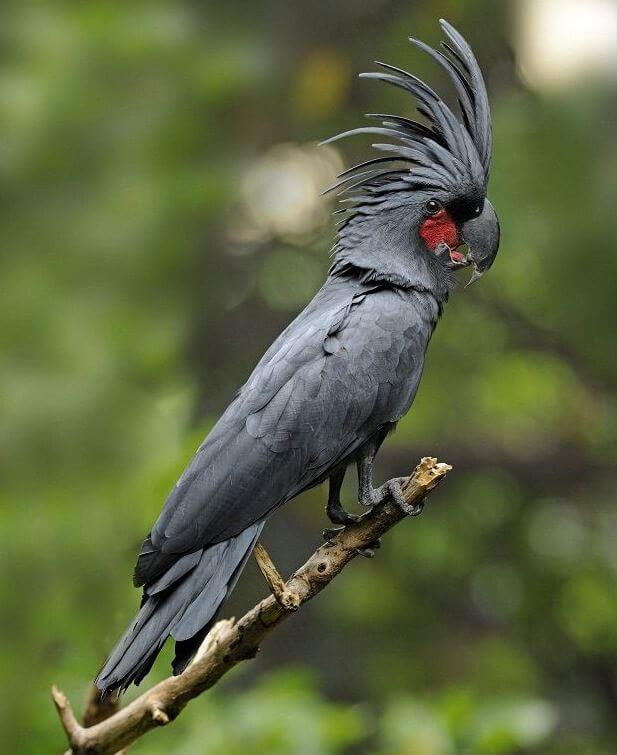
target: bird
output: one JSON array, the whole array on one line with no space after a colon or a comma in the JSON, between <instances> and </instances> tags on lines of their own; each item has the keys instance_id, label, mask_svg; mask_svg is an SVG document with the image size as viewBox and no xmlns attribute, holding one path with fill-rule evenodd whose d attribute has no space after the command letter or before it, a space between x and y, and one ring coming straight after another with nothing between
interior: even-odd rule
<instances>
[{"instance_id":1,"label":"bird","mask_svg":"<svg viewBox=\"0 0 617 755\"><path fill-rule=\"evenodd\" d=\"M422 120L387 114L368 114L376 123L346 131L326 141L361 134L377 135L376 156L343 172L333 188L341 203L328 278L311 301L271 345L196 452L170 494L139 552L133 581L142 591L141 608L94 680L102 694L119 694L145 678L168 637L176 641L172 672L179 675L191 661L237 581L268 518L283 505L307 489L329 481L326 511L331 522L342 527L358 519L341 505L341 487L348 467L357 466L359 504L370 508L388 497L402 503L401 477L373 486L373 461L383 441L412 406L421 379L426 349L461 269L472 268L471 284L491 267L499 247L500 228L496 213L487 196L492 150L492 127L486 85L471 47L453 26L441 19L441 51L410 36L410 42L432 58L445 71L457 95L458 105L453 110L428 84L405 70L380 62L378 71L360 76L396 87L408 95Z\"/></svg>"}]
</instances>

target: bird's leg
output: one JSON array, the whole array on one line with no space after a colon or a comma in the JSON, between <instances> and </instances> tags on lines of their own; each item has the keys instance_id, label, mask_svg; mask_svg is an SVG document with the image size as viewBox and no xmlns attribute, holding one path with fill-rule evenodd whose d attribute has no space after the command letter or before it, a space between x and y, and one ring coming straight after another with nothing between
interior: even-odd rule
<instances>
[{"instance_id":1,"label":"bird's leg","mask_svg":"<svg viewBox=\"0 0 617 755\"><path fill-rule=\"evenodd\" d=\"M332 523L344 525L357 521L359 516L348 512L343 508L340 499L340 493L346 470L344 468L336 471L329 477L329 493L326 511L328 517Z\"/></svg>"},{"instance_id":2,"label":"bird's leg","mask_svg":"<svg viewBox=\"0 0 617 755\"><path fill-rule=\"evenodd\" d=\"M357 462L359 485L359 502L366 506L371 506L378 501L372 499L370 495L378 493L372 489L372 467L373 455L364 457ZM379 539L365 548L358 550L359 555L370 558L374 556L375 552L381 545L381 541ZM330 477L331 486L330 491L332 495L334 477ZM353 517L352 521L357 521L361 517L346 514ZM324 538L326 533L335 532L334 530L324 531ZM327 505L330 507L330 500ZM328 512L330 516L330 510Z\"/></svg>"},{"instance_id":3,"label":"bird's leg","mask_svg":"<svg viewBox=\"0 0 617 755\"><path fill-rule=\"evenodd\" d=\"M340 499L340 494L341 488L345 474L345 467L335 471L329 478L329 492L326 510L326 514L332 523L344 525L340 527L324 529L323 534L324 539L329 540L344 528L345 525L357 521L359 517L346 511L342 506Z\"/></svg>"},{"instance_id":4,"label":"bird's leg","mask_svg":"<svg viewBox=\"0 0 617 755\"><path fill-rule=\"evenodd\" d=\"M358 495L359 503L366 507L372 507L382 502L390 494L383 484L380 488L373 488L373 471L374 455L372 454L360 457L357 462L358 484Z\"/></svg>"},{"instance_id":5,"label":"bird's leg","mask_svg":"<svg viewBox=\"0 0 617 755\"><path fill-rule=\"evenodd\" d=\"M360 515L352 514L344 510L340 501L340 492L346 469L342 468L330 476L329 481L329 493L326 512L330 520L334 523L341 524L342 527L328 528L323 531L323 536L326 541L330 541L337 534L342 531L347 524L356 522L360 519ZM367 557L372 557L376 548L380 547L380 543L377 542L366 548L358 549L358 554Z\"/></svg>"},{"instance_id":6,"label":"bird's leg","mask_svg":"<svg viewBox=\"0 0 617 755\"><path fill-rule=\"evenodd\" d=\"M373 488L373 467L374 455L367 455L360 458L357 463L358 477L358 496L360 504L368 507L372 507L382 502L389 497L407 514L415 516L422 512L425 503L421 502L416 506L410 506L406 502L402 487L407 478L393 478L377 488Z\"/></svg>"}]
</instances>

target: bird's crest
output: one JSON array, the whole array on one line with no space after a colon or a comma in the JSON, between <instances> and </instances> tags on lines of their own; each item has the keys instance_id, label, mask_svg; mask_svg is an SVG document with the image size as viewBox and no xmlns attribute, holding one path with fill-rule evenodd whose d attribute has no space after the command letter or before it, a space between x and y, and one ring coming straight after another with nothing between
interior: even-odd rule
<instances>
[{"instance_id":1,"label":"bird's crest","mask_svg":"<svg viewBox=\"0 0 617 755\"><path fill-rule=\"evenodd\" d=\"M444 68L456 89L461 115L460 121L433 89L413 74L390 65L377 62L384 72L362 73L361 77L385 82L409 92L415 100L417 111L427 120L426 124L401 116L378 114L367 114L381 121L381 125L357 128L339 134L325 141L329 143L350 135L371 134L389 138L394 142L372 144L376 150L389 153L356 165L340 174L340 181L328 190L344 194L367 192L372 196L405 189L432 189L450 191L465 182L485 194L490 168L492 145L492 132L489 103L484 79L470 46L458 31L442 19L439 23L449 41L442 42L443 52L436 50L419 40L409 37L412 43L427 53Z\"/></svg>"}]
</instances>

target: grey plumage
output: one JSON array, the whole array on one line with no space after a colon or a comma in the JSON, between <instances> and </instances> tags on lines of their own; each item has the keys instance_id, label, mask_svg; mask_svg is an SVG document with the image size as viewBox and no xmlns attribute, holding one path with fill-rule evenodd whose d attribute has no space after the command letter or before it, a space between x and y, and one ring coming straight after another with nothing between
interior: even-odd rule
<instances>
[{"instance_id":1,"label":"grey plumage","mask_svg":"<svg viewBox=\"0 0 617 755\"><path fill-rule=\"evenodd\" d=\"M368 134L393 138L396 143L377 143L372 146L379 151L390 152L391 156L376 158L353 167L341 174L342 180L331 189L345 193L363 186L375 187L375 182L385 178L387 183L395 175L410 188L425 189L458 189L462 180L481 191L485 190L490 171L492 148L492 130L487 92L481 72L470 47L461 35L446 20L439 23L450 41L442 44L446 54L435 50L421 41L410 36L410 41L428 54L442 66L449 76L456 90L462 115L462 124L431 87L414 75L402 69L384 63L376 62L386 72L364 73L360 77L380 81L399 88L410 94L415 101L418 112L427 119L426 125L402 116L378 114L367 114L371 118L381 120L383 125L356 128L327 139L324 143L330 143L351 135ZM377 164L382 165L387 163L408 164L408 169L396 168L385 171L380 168L359 172L362 168Z\"/></svg>"},{"instance_id":2,"label":"grey plumage","mask_svg":"<svg viewBox=\"0 0 617 755\"><path fill-rule=\"evenodd\" d=\"M443 203L483 203L490 160L490 122L485 88L470 48L452 27L442 24L451 42L451 61L433 53L455 81L465 119L462 125L431 89L409 74L400 71L376 76L409 91L419 100L429 125L423 126L405 118L388 116L378 133L394 137L401 143L393 150L400 161L412 161L417 172L369 170L360 180L347 217L339 228L330 275L316 296L271 346L200 447L166 501L163 511L143 544L135 571L134 583L144 588L142 608L96 679L101 691L121 690L143 678L169 635L177 640L174 672L181 671L194 653L233 586L267 518L274 510L305 490L337 474L353 461L373 457L386 434L410 408L419 384L428 343L449 293L453 275L448 265L421 243L417 228L424 218L425 197L438 196ZM363 164L345 173L357 178Z\"/></svg>"}]
</instances>

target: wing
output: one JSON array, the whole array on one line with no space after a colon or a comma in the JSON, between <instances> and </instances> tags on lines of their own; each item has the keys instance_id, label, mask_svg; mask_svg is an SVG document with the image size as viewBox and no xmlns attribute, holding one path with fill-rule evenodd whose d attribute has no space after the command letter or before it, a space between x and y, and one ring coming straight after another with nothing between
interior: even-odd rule
<instances>
[{"instance_id":1,"label":"wing","mask_svg":"<svg viewBox=\"0 0 617 755\"><path fill-rule=\"evenodd\" d=\"M173 490L140 555L136 578L139 584L150 581L176 561L180 554L189 554L209 544L228 539L263 518L275 508L322 479L335 465L351 455L384 424L398 420L410 407L420 379L424 353L433 327L426 320L424 308L408 293L406 301L393 290L345 285L331 279L307 308L272 345L200 448Z\"/></svg>"}]
</instances>

